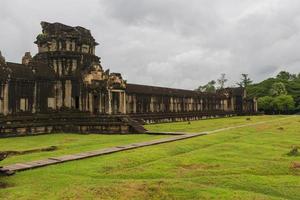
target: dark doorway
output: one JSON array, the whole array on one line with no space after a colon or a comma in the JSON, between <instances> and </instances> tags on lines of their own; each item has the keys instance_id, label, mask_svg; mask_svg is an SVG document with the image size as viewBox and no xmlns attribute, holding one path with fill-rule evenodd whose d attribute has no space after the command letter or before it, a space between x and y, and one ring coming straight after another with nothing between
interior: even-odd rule
<instances>
[{"instance_id":1,"label":"dark doorway","mask_svg":"<svg viewBox=\"0 0 300 200\"><path fill-rule=\"evenodd\" d=\"M79 109L79 97L77 95L75 98L75 108L78 109Z\"/></svg>"},{"instance_id":2,"label":"dark doorway","mask_svg":"<svg viewBox=\"0 0 300 200\"><path fill-rule=\"evenodd\" d=\"M114 114L118 114L119 112L120 99L119 98L119 93L115 92L112 92L112 113Z\"/></svg>"},{"instance_id":3,"label":"dark doorway","mask_svg":"<svg viewBox=\"0 0 300 200\"><path fill-rule=\"evenodd\" d=\"M94 95L93 98L93 113L96 114L99 112L99 96L98 95Z\"/></svg>"}]
</instances>

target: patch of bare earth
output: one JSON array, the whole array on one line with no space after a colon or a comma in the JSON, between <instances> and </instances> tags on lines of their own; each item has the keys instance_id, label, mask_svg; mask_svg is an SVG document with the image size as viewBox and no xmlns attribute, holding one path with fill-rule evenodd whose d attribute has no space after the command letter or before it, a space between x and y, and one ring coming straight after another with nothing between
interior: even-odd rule
<instances>
[{"instance_id":1,"label":"patch of bare earth","mask_svg":"<svg viewBox=\"0 0 300 200\"><path fill-rule=\"evenodd\" d=\"M6 183L0 182L0 189L4 189L7 188L12 187L12 185Z\"/></svg>"},{"instance_id":2,"label":"patch of bare earth","mask_svg":"<svg viewBox=\"0 0 300 200\"><path fill-rule=\"evenodd\" d=\"M65 143L69 143L78 141L78 139L72 138L65 138L65 140L64 138L62 143L64 144Z\"/></svg>"},{"instance_id":3,"label":"patch of bare earth","mask_svg":"<svg viewBox=\"0 0 300 200\"><path fill-rule=\"evenodd\" d=\"M150 184L146 182L135 182L127 183L120 187L124 188L120 193L120 199L124 200L131 199L173 199L165 192L166 184L164 181L159 181L154 183Z\"/></svg>"},{"instance_id":4,"label":"patch of bare earth","mask_svg":"<svg viewBox=\"0 0 300 200\"><path fill-rule=\"evenodd\" d=\"M48 147L35 149L33 149L22 151L8 151L4 152L8 155L7 156L11 157L10 156L22 155L35 153L40 152L45 152L54 151L58 150L58 147L56 146L52 146Z\"/></svg>"},{"instance_id":5,"label":"patch of bare earth","mask_svg":"<svg viewBox=\"0 0 300 200\"><path fill-rule=\"evenodd\" d=\"M180 165L177 171L177 173L179 176L183 176L189 173L202 170L206 170L220 167L221 166L217 164L215 165L199 164L191 164L187 165Z\"/></svg>"},{"instance_id":6,"label":"patch of bare earth","mask_svg":"<svg viewBox=\"0 0 300 200\"><path fill-rule=\"evenodd\" d=\"M294 162L291 164L291 168L295 169L299 169L300 171L300 162Z\"/></svg>"},{"instance_id":7,"label":"patch of bare earth","mask_svg":"<svg viewBox=\"0 0 300 200\"><path fill-rule=\"evenodd\" d=\"M111 199L126 200L131 199L129 200L152 199L175 199L167 193L166 188L168 184L163 181L151 182L144 182L146 181L141 182L137 182L129 182L112 185L104 186L97 186L85 188L81 188L77 190L75 194L74 193L70 196L64 196L60 199L79 199L83 198L84 194L90 194L93 199Z\"/></svg>"},{"instance_id":8,"label":"patch of bare earth","mask_svg":"<svg viewBox=\"0 0 300 200\"><path fill-rule=\"evenodd\" d=\"M255 130L258 132L264 131L270 129L270 125L266 124L262 124L255 126Z\"/></svg>"}]
</instances>

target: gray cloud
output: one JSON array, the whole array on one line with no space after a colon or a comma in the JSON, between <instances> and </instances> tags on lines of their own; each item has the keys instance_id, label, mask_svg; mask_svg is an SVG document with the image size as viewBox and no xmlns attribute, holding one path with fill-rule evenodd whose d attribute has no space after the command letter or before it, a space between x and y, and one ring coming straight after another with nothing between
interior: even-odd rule
<instances>
[{"instance_id":1,"label":"gray cloud","mask_svg":"<svg viewBox=\"0 0 300 200\"><path fill-rule=\"evenodd\" d=\"M163 0L93 0L85 1L63 0L41 1L27 0L0 0L0 48L8 60L19 61L23 53L29 50L35 53L36 49L33 43L35 37L40 31L39 21L45 20L53 22L57 21L72 25L79 25L89 28L94 36L100 44L96 53L102 57L103 66L122 73L129 82L192 89L213 79L218 78L219 74L226 73L232 85L238 80L241 73L248 73L256 82L283 70L288 70L292 72L299 72L300 15L298 11L300 7L300 2L296 0L288 0L284 1L276 0L188 0Z\"/></svg>"}]
</instances>

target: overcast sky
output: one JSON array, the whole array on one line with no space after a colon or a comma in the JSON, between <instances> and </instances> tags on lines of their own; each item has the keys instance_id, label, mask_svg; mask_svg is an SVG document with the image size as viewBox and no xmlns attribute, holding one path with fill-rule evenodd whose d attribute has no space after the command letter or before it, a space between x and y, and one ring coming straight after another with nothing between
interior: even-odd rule
<instances>
[{"instance_id":1,"label":"overcast sky","mask_svg":"<svg viewBox=\"0 0 300 200\"><path fill-rule=\"evenodd\" d=\"M259 81L276 74L283 69L296 73L300 72L300 0L294 0L25 0L0 0L0 49L8 61L19 62L25 51L30 51L34 55L37 51L34 41L37 34L41 32L40 21L59 22L74 26L80 25L89 29L99 44L96 52L102 59L102 65L104 69L110 68L112 72L120 72L128 82L181 88L192 89L213 79L217 79L221 73L226 73L231 85L238 81L241 73L248 73L253 80Z\"/></svg>"}]
</instances>

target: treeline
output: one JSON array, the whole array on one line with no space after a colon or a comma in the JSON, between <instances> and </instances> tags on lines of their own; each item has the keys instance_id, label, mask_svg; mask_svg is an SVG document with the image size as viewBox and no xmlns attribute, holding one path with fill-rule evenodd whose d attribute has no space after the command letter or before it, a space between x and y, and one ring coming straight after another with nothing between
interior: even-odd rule
<instances>
[{"instance_id":1,"label":"treeline","mask_svg":"<svg viewBox=\"0 0 300 200\"><path fill-rule=\"evenodd\" d=\"M269 78L259 83L255 84L250 84L247 88L247 93L249 97L254 97L258 98L258 108L259 110L269 114L278 114L300 112L300 74L292 74L286 71L282 71L274 78Z\"/></svg>"},{"instance_id":2,"label":"treeline","mask_svg":"<svg viewBox=\"0 0 300 200\"><path fill-rule=\"evenodd\" d=\"M240 82L235 83L237 86L246 88L248 98L257 98L258 102L258 109L268 114L287 114L291 113L300 112L300 74L292 74L286 71L282 71L275 77L269 78L259 83L255 83L249 78L248 74L242 74ZM225 77L225 74L221 74L221 77L216 81L213 80L202 86L200 86L195 90L205 92L216 92L217 89L221 89L225 87L225 83L228 81Z\"/></svg>"}]
</instances>

